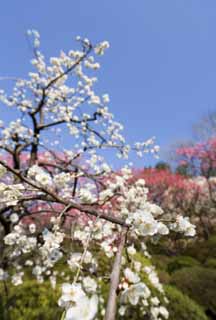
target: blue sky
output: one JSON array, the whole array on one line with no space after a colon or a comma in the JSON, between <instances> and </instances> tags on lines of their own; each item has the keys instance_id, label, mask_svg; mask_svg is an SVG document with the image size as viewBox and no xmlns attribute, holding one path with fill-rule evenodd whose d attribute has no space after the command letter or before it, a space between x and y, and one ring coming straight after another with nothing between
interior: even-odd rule
<instances>
[{"instance_id":1,"label":"blue sky","mask_svg":"<svg viewBox=\"0 0 216 320\"><path fill-rule=\"evenodd\" d=\"M100 72L98 90L102 92L109 92L111 99L110 109L115 113L117 119L124 123L126 135L130 141L145 139L155 135L162 150L178 140L190 138L192 125L202 117L207 111L216 109L216 0L90 0L39 0L35 1L23 0L7 0L0 3L0 27L1 47L0 76L24 76L29 70L28 60L32 57L25 38L25 31L30 28L34 28L40 31L43 49L46 54L52 56L57 54L59 50L73 48L75 35L85 36L94 42L105 40L110 41L111 47L102 60L102 68ZM138 166L144 163L138 160Z\"/></svg>"}]
</instances>

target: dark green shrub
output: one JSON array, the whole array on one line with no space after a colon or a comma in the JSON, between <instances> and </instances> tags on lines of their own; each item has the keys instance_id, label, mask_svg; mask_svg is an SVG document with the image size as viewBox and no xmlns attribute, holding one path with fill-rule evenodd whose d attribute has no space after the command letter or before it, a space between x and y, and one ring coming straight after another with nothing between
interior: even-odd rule
<instances>
[{"instance_id":1,"label":"dark green shrub","mask_svg":"<svg viewBox=\"0 0 216 320\"><path fill-rule=\"evenodd\" d=\"M170 282L170 277L169 273L163 270L159 270L157 271L159 279L162 284L169 284Z\"/></svg>"},{"instance_id":2,"label":"dark green shrub","mask_svg":"<svg viewBox=\"0 0 216 320\"><path fill-rule=\"evenodd\" d=\"M207 268L215 268L216 270L216 258L210 258L206 260L205 265Z\"/></svg>"},{"instance_id":3,"label":"dark green shrub","mask_svg":"<svg viewBox=\"0 0 216 320\"><path fill-rule=\"evenodd\" d=\"M39 284L35 281L26 280L23 285L16 287L10 285L9 291L9 295L7 299L4 291L2 287L1 288L0 294L2 302L2 308L4 311L0 316L1 320L41 320L48 320L59 319L62 312L57 304L58 296L57 292L53 290L47 282Z\"/></svg>"},{"instance_id":4,"label":"dark green shrub","mask_svg":"<svg viewBox=\"0 0 216 320\"><path fill-rule=\"evenodd\" d=\"M216 317L216 271L215 269L199 267L195 267L193 268L186 268L176 271L172 276L171 283L175 285L184 293L194 300L203 307L208 314L212 315L212 318L215 319Z\"/></svg>"},{"instance_id":5,"label":"dark green shrub","mask_svg":"<svg viewBox=\"0 0 216 320\"><path fill-rule=\"evenodd\" d=\"M175 272L175 271L183 268L199 266L200 264L197 260L191 257L187 256L179 256L172 258L172 260L168 263L167 270L170 273Z\"/></svg>"},{"instance_id":6,"label":"dark green shrub","mask_svg":"<svg viewBox=\"0 0 216 320\"><path fill-rule=\"evenodd\" d=\"M203 310L196 302L191 299L186 295L185 295L176 288L172 286L166 286L165 288L166 294L170 302L167 308L169 312L169 320L208 320L208 319Z\"/></svg>"},{"instance_id":7,"label":"dark green shrub","mask_svg":"<svg viewBox=\"0 0 216 320\"><path fill-rule=\"evenodd\" d=\"M186 255L193 257L203 263L209 258L216 258L216 235L212 235L208 240L202 241L197 241L195 242L186 249Z\"/></svg>"},{"instance_id":8,"label":"dark green shrub","mask_svg":"<svg viewBox=\"0 0 216 320\"><path fill-rule=\"evenodd\" d=\"M171 260L172 262L172 258L165 255L159 254L155 254L157 255L153 255L152 259L153 263L157 269L158 270L168 271L167 270L167 266L170 262Z\"/></svg>"}]
</instances>

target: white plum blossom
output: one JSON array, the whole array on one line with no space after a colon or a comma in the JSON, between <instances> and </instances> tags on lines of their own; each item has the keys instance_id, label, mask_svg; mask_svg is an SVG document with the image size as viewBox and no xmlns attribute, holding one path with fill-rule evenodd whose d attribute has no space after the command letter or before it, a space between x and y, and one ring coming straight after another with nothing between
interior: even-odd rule
<instances>
[{"instance_id":1,"label":"white plum blossom","mask_svg":"<svg viewBox=\"0 0 216 320\"><path fill-rule=\"evenodd\" d=\"M158 229L157 222L154 218L151 213L147 212L138 211L133 214L132 219L134 220L135 232L139 235L145 236L149 235L153 235L157 233Z\"/></svg>"},{"instance_id":2,"label":"white plum blossom","mask_svg":"<svg viewBox=\"0 0 216 320\"><path fill-rule=\"evenodd\" d=\"M73 284L66 283L62 284L62 295L58 301L59 306L62 307L69 307L70 305L70 303L77 303L79 302L86 296L84 291L82 289L81 284Z\"/></svg>"},{"instance_id":3,"label":"white plum blossom","mask_svg":"<svg viewBox=\"0 0 216 320\"><path fill-rule=\"evenodd\" d=\"M93 295L90 299L86 296L82 297L82 299L78 302L75 303L75 305L73 305L67 309L65 317L65 320L81 320L79 319L86 320L92 320L95 318L98 308L98 299L97 295Z\"/></svg>"},{"instance_id":4,"label":"white plum blossom","mask_svg":"<svg viewBox=\"0 0 216 320\"><path fill-rule=\"evenodd\" d=\"M59 188L62 188L69 183L72 182L73 177L72 177L70 173L66 173L62 172L62 173L55 175L53 180L54 184L57 184L55 185Z\"/></svg>"},{"instance_id":5,"label":"white plum blossom","mask_svg":"<svg viewBox=\"0 0 216 320\"><path fill-rule=\"evenodd\" d=\"M127 280L131 283L136 283L140 281L140 277L129 268L125 268L127 269L124 269L124 275Z\"/></svg>"},{"instance_id":6,"label":"white plum blossom","mask_svg":"<svg viewBox=\"0 0 216 320\"><path fill-rule=\"evenodd\" d=\"M82 188L82 189L79 190L79 194L78 194L81 201L82 202L87 203L91 203L97 200L96 199L95 197L90 190Z\"/></svg>"},{"instance_id":7,"label":"white plum blossom","mask_svg":"<svg viewBox=\"0 0 216 320\"><path fill-rule=\"evenodd\" d=\"M167 309L163 306L160 306L159 308L159 312L161 316L162 316L166 319L170 318L169 317L169 313Z\"/></svg>"},{"instance_id":8,"label":"white plum blossom","mask_svg":"<svg viewBox=\"0 0 216 320\"><path fill-rule=\"evenodd\" d=\"M36 225L33 223L32 222L29 226L29 230L31 234L32 232L32 234L36 232Z\"/></svg>"},{"instance_id":9,"label":"white plum blossom","mask_svg":"<svg viewBox=\"0 0 216 320\"><path fill-rule=\"evenodd\" d=\"M1 197L0 204L2 203L7 205L10 206L15 206L18 202L19 198L23 197L22 196L22 191L24 190L24 186L22 184L18 184L8 185L2 182L0 183L0 187Z\"/></svg>"},{"instance_id":10,"label":"white plum blossom","mask_svg":"<svg viewBox=\"0 0 216 320\"><path fill-rule=\"evenodd\" d=\"M155 267L153 266L147 266L143 268L143 271L147 273L148 277L148 278L151 283L159 292L164 293L163 287L162 284L161 284L157 274L155 270Z\"/></svg>"},{"instance_id":11,"label":"white plum blossom","mask_svg":"<svg viewBox=\"0 0 216 320\"><path fill-rule=\"evenodd\" d=\"M86 292L88 293L92 293L96 292L97 286L97 284L95 280L89 276L88 276L84 278L83 281L83 286Z\"/></svg>"},{"instance_id":12,"label":"white plum blossom","mask_svg":"<svg viewBox=\"0 0 216 320\"><path fill-rule=\"evenodd\" d=\"M19 221L19 217L16 213L12 213L10 216L10 219L12 223L15 223Z\"/></svg>"},{"instance_id":13,"label":"white plum blossom","mask_svg":"<svg viewBox=\"0 0 216 320\"><path fill-rule=\"evenodd\" d=\"M70 320L77 320L79 319L90 320L94 319L95 315L96 315L98 306L98 299L97 295L94 295L90 298L87 297L84 291L83 291L80 283L76 284L63 283L62 288L62 295L59 300L58 303L60 307L66 308L66 312L65 319Z\"/></svg>"},{"instance_id":14,"label":"white plum blossom","mask_svg":"<svg viewBox=\"0 0 216 320\"><path fill-rule=\"evenodd\" d=\"M132 305L137 305L141 297L142 298L148 298L150 295L150 291L149 289L144 283L140 282L129 286L129 288L123 291L121 295L121 302L125 304L128 302Z\"/></svg>"},{"instance_id":15,"label":"white plum blossom","mask_svg":"<svg viewBox=\"0 0 216 320\"><path fill-rule=\"evenodd\" d=\"M82 257L82 253L78 252L72 252L67 262L71 270L74 271L80 266L80 262ZM95 258L93 257L91 252L87 250L85 253L85 255L83 261L84 264L96 264Z\"/></svg>"},{"instance_id":16,"label":"white plum blossom","mask_svg":"<svg viewBox=\"0 0 216 320\"><path fill-rule=\"evenodd\" d=\"M16 248L13 253L13 254L18 256L22 253L26 253L30 252L36 248L37 242L36 238L31 236L28 237L25 233L25 231L22 225L16 225L11 232L7 234L4 238L4 243L7 245L11 246L15 246Z\"/></svg>"},{"instance_id":17,"label":"white plum blossom","mask_svg":"<svg viewBox=\"0 0 216 320\"><path fill-rule=\"evenodd\" d=\"M132 245L128 247L127 246L127 251L129 255L134 255L136 252L136 250L134 246Z\"/></svg>"},{"instance_id":18,"label":"white plum blossom","mask_svg":"<svg viewBox=\"0 0 216 320\"><path fill-rule=\"evenodd\" d=\"M124 316L126 312L127 308L125 305L121 305L118 311L120 316Z\"/></svg>"},{"instance_id":19,"label":"white plum blossom","mask_svg":"<svg viewBox=\"0 0 216 320\"><path fill-rule=\"evenodd\" d=\"M15 274L12 276L11 283L12 281L13 285L17 286L22 284L23 283L23 279L22 278L24 274L24 272L19 272Z\"/></svg>"},{"instance_id":20,"label":"white plum blossom","mask_svg":"<svg viewBox=\"0 0 216 320\"><path fill-rule=\"evenodd\" d=\"M188 217L179 216L176 218L176 222L171 225L171 228L178 232L184 233L187 236L194 236L196 234L195 225L191 224Z\"/></svg>"},{"instance_id":21,"label":"white plum blossom","mask_svg":"<svg viewBox=\"0 0 216 320\"><path fill-rule=\"evenodd\" d=\"M95 53L99 55L103 55L105 50L109 48L110 46L109 42L108 41L104 41L102 42L95 47Z\"/></svg>"}]
</instances>

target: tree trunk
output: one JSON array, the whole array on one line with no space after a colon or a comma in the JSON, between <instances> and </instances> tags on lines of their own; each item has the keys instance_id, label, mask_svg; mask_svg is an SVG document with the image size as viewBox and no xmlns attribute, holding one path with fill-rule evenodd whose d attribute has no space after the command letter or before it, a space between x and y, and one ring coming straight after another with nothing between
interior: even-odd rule
<instances>
[{"instance_id":1,"label":"tree trunk","mask_svg":"<svg viewBox=\"0 0 216 320\"><path fill-rule=\"evenodd\" d=\"M203 232L205 240L208 240L210 235L210 234L209 230L208 225L204 216L202 214L200 217L200 221L202 225L203 229Z\"/></svg>"},{"instance_id":2,"label":"tree trunk","mask_svg":"<svg viewBox=\"0 0 216 320\"><path fill-rule=\"evenodd\" d=\"M111 276L111 280L109 293L105 316L104 320L115 320L116 311L117 299L117 289L119 284L119 280L121 265L122 254L126 240L126 236L127 230L126 228L123 228L121 234L120 241L113 265Z\"/></svg>"}]
</instances>

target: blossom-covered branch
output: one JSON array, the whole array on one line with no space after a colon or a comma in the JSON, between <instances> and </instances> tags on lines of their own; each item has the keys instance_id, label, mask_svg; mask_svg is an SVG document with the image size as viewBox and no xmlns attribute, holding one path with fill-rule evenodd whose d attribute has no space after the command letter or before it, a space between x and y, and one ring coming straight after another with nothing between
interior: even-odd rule
<instances>
[{"instance_id":1,"label":"blossom-covered branch","mask_svg":"<svg viewBox=\"0 0 216 320\"><path fill-rule=\"evenodd\" d=\"M189 236L195 233L195 229L188 219L179 216L170 221L163 220L164 211L148 199L148 191L144 179L138 179L131 184L133 173L129 165L125 165L117 172L105 159L106 152L114 153L120 159L128 159L133 150L140 156L148 152L157 155L158 149L153 138L143 142L137 142L132 146L127 143L122 133L123 125L115 120L108 106L110 100L108 94L97 95L93 87L97 79L93 73L100 68L99 58L110 47L107 41L94 45L87 39L77 38L79 49L66 52L61 51L59 56L47 60L40 50L40 36L37 31L31 30L27 33L32 39L34 57L31 61L33 68L26 79L15 79L15 85L11 94L0 90L0 101L4 106L15 110L13 119L9 123L0 121L0 188L1 192L0 207L0 222L4 230L1 239L3 246L0 262L0 280L11 281L15 285L20 285L25 277L25 270L30 268L39 283L48 277L54 289L58 277L62 285L62 295L57 303L64 309L63 317L67 320L74 319L91 320L100 315L106 315L106 319L114 319L118 302L120 316L124 317L133 305L139 307L143 315L150 312L154 319L167 319L168 313L164 305L166 301L163 289L153 266L143 270L135 257L138 250L149 257L145 243L146 239L155 236L164 236L169 234L170 229ZM108 277L111 281L110 293L105 313L106 302L103 297L103 282L105 277L100 268L100 254L108 259L107 265L114 266ZM144 271L150 282L161 296L161 300L156 304L151 298L151 291L140 275ZM60 275L55 268L59 261L64 261L70 271L70 278ZM126 263L124 248L127 245L126 256L130 262L129 267Z\"/></svg>"}]
</instances>

